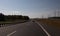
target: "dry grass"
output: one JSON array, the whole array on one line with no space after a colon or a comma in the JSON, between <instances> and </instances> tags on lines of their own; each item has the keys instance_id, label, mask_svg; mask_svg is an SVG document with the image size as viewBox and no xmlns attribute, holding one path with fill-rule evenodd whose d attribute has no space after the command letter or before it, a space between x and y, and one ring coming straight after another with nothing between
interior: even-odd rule
<instances>
[{"instance_id":1,"label":"dry grass","mask_svg":"<svg viewBox=\"0 0 60 36\"><path fill-rule=\"evenodd\" d=\"M42 23L53 26L53 27L60 28L60 20L56 20L46 19L38 19L40 20L36 20L41 23Z\"/></svg>"}]
</instances>

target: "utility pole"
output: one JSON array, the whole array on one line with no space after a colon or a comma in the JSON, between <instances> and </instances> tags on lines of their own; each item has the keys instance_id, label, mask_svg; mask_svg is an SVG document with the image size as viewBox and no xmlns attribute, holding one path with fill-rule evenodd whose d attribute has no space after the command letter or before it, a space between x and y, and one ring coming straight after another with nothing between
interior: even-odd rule
<instances>
[{"instance_id":1,"label":"utility pole","mask_svg":"<svg viewBox=\"0 0 60 36\"><path fill-rule=\"evenodd\" d=\"M43 20L43 16L42 14L42 18Z\"/></svg>"},{"instance_id":2,"label":"utility pole","mask_svg":"<svg viewBox=\"0 0 60 36\"><path fill-rule=\"evenodd\" d=\"M55 9L54 16L55 18L56 16L56 11Z\"/></svg>"},{"instance_id":3,"label":"utility pole","mask_svg":"<svg viewBox=\"0 0 60 36\"><path fill-rule=\"evenodd\" d=\"M58 17L60 17L60 13L58 8Z\"/></svg>"}]
</instances>

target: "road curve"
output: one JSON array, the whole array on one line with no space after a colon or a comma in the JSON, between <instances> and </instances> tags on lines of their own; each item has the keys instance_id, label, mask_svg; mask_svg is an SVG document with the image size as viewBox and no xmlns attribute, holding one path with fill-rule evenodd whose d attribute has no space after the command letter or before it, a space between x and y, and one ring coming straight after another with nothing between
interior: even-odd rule
<instances>
[{"instance_id":1,"label":"road curve","mask_svg":"<svg viewBox=\"0 0 60 36\"><path fill-rule=\"evenodd\" d=\"M18 24L13 25L9 26L5 27L7 26L3 27L1 27L0 30L0 36L48 36L46 34L38 24L34 22L30 21L29 22Z\"/></svg>"}]
</instances>

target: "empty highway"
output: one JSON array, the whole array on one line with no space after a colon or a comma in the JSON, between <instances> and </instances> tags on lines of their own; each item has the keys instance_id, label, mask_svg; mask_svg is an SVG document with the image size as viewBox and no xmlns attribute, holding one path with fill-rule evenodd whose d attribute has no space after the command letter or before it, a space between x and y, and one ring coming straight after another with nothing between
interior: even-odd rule
<instances>
[{"instance_id":1,"label":"empty highway","mask_svg":"<svg viewBox=\"0 0 60 36\"><path fill-rule=\"evenodd\" d=\"M46 24L45 26L43 24L43 26L40 24L36 22L31 21L27 21L29 22L21 23L17 24L8 26L2 27L0 27L0 36L53 36L49 33L51 32L47 32L46 27L45 28ZM51 30L47 30L49 31Z\"/></svg>"},{"instance_id":2,"label":"empty highway","mask_svg":"<svg viewBox=\"0 0 60 36\"><path fill-rule=\"evenodd\" d=\"M47 35L42 29L39 25L34 22L30 21L31 22L22 23L13 25L2 27L0 29L0 36L47 36Z\"/></svg>"}]
</instances>

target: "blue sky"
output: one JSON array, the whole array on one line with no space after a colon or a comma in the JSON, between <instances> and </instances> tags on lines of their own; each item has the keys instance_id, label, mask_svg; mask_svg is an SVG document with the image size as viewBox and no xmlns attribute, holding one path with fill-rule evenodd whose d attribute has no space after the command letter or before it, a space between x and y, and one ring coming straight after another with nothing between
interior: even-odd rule
<instances>
[{"instance_id":1,"label":"blue sky","mask_svg":"<svg viewBox=\"0 0 60 36\"><path fill-rule=\"evenodd\" d=\"M54 11L58 9L60 10L60 0L0 0L0 13L2 13L6 15L13 15L11 14L18 15L27 15L31 18L39 18L43 16L46 17L50 16L48 15L52 16Z\"/></svg>"}]
</instances>

